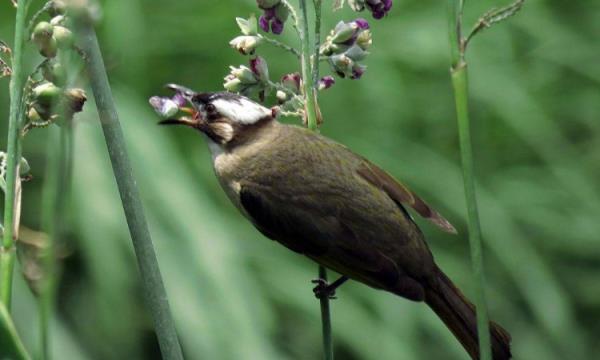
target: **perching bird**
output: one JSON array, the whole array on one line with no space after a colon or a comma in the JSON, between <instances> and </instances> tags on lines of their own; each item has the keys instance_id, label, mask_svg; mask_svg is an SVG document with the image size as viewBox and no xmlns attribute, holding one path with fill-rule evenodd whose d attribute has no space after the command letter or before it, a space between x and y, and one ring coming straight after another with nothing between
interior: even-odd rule
<instances>
[{"instance_id":1,"label":"perching bird","mask_svg":"<svg viewBox=\"0 0 600 360\"><path fill-rule=\"evenodd\" d=\"M271 110L245 97L229 93L196 93L178 85L170 85L180 98L185 98L192 106L192 116L166 120L161 124L182 124L198 130L206 136L211 153L215 172L222 187L233 203L264 235L346 277L415 301L425 301L453 333L473 359L478 358L479 350L474 307L436 264L422 233L405 208L409 207L445 231L455 232L453 226L425 202L383 170L339 143L301 127L282 124L275 119ZM510 359L510 335L498 325L490 322L493 360ZM326 295L332 291L331 287L319 289Z\"/></svg>"}]
</instances>

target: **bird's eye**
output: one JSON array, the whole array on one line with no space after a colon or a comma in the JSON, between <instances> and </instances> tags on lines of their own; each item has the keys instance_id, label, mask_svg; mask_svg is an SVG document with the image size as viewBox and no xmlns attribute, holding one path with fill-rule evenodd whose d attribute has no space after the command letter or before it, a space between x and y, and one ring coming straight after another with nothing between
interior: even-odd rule
<instances>
[{"instance_id":1,"label":"bird's eye","mask_svg":"<svg viewBox=\"0 0 600 360\"><path fill-rule=\"evenodd\" d=\"M214 113L216 111L216 107L211 103L207 103L204 108L207 113Z\"/></svg>"}]
</instances>

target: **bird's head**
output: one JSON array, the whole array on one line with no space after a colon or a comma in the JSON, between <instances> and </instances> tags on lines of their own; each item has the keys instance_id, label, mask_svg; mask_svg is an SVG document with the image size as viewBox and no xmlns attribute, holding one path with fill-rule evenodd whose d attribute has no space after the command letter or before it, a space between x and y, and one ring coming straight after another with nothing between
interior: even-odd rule
<instances>
[{"instance_id":1,"label":"bird's head","mask_svg":"<svg viewBox=\"0 0 600 360\"><path fill-rule=\"evenodd\" d=\"M212 142L222 146L227 146L245 137L251 130L274 120L273 111L243 96L227 92L199 93L178 85L171 84L166 86L173 90L191 106L191 108L179 108L190 115L164 120L159 124L168 125L184 125L198 130L205 134Z\"/></svg>"}]
</instances>

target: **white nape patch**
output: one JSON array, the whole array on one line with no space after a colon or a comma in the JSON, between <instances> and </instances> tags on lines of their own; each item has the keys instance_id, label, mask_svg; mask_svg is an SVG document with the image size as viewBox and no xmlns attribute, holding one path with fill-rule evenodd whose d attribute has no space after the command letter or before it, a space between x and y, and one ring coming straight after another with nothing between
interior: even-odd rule
<instances>
[{"instance_id":1,"label":"white nape patch","mask_svg":"<svg viewBox=\"0 0 600 360\"><path fill-rule=\"evenodd\" d=\"M234 100L221 99L217 99L211 102L217 109L219 113L235 122L243 124L253 124L265 117L271 115L271 110L245 98L241 97Z\"/></svg>"}]
</instances>

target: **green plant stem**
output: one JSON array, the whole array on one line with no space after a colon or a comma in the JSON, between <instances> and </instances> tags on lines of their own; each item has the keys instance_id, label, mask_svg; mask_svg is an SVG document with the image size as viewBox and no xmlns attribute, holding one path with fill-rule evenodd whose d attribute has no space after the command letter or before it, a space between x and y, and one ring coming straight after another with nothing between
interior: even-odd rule
<instances>
[{"instance_id":1,"label":"green plant stem","mask_svg":"<svg viewBox=\"0 0 600 360\"><path fill-rule=\"evenodd\" d=\"M313 0L315 11L315 25L314 44L313 59L312 64L313 86L315 92L317 92L319 83L319 70L321 38L321 20L322 0Z\"/></svg>"},{"instance_id":2,"label":"green plant stem","mask_svg":"<svg viewBox=\"0 0 600 360\"><path fill-rule=\"evenodd\" d=\"M323 343L324 357L325 360L333 360L334 358L332 330L330 310L330 304L328 296L324 296L320 298L320 304L322 324ZM319 274L319 278L325 281L328 279L326 268L320 265L318 269Z\"/></svg>"},{"instance_id":3,"label":"green plant stem","mask_svg":"<svg viewBox=\"0 0 600 360\"><path fill-rule=\"evenodd\" d=\"M301 56L300 52L294 48L277 40L273 39L269 37L258 34L259 37L266 42L274 46L282 49L289 52L298 58L302 57Z\"/></svg>"},{"instance_id":4,"label":"green plant stem","mask_svg":"<svg viewBox=\"0 0 600 360\"><path fill-rule=\"evenodd\" d=\"M24 63L23 48L26 35L26 18L30 0L19 0L16 12L15 32L12 65L12 75L10 83L10 104L7 151L6 190L4 212L4 231L2 243L0 250L0 300L10 313L12 292L12 280L14 264L15 250L14 244L18 236L18 222L20 215L20 189L19 166L21 155L21 140L20 136L24 114L23 90L26 76L23 67Z\"/></svg>"},{"instance_id":5,"label":"green plant stem","mask_svg":"<svg viewBox=\"0 0 600 360\"><path fill-rule=\"evenodd\" d=\"M303 90L306 101L305 102L305 114L308 128L314 131L318 129L316 107L317 107L310 61L311 57L311 52L308 21L306 0L299 0L300 8L302 16L300 23L300 33L302 48L301 64L303 83Z\"/></svg>"},{"instance_id":6,"label":"green plant stem","mask_svg":"<svg viewBox=\"0 0 600 360\"><path fill-rule=\"evenodd\" d=\"M468 104L468 81L467 64L465 58L465 42L462 35L463 0L450 0L449 7L450 41L452 57L451 77L454 91L459 134L464 186L467 207L469 238L473 275L475 283L475 299L480 359L491 360L491 348L488 313L485 295L484 265L482 250L482 239L480 222L476 196L474 166Z\"/></svg>"},{"instance_id":7,"label":"green plant stem","mask_svg":"<svg viewBox=\"0 0 600 360\"><path fill-rule=\"evenodd\" d=\"M39 302L40 324L40 359L50 359L50 349L49 330L55 303L56 287L58 276L58 272L56 247L58 242L64 235L67 224L68 203L70 200L73 158L73 129L71 124L65 124L59 129L49 128L50 137L47 151L48 157L44 190L43 213L43 224L45 231L48 235L48 241L43 251L43 277Z\"/></svg>"},{"instance_id":8,"label":"green plant stem","mask_svg":"<svg viewBox=\"0 0 600 360\"><path fill-rule=\"evenodd\" d=\"M18 334L11 317L8 311L3 303L0 303L0 359L30 360L31 358L21 340Z\"/></svg>"},{"instance_id":9,"label":"green plant stem","mask_svg":"<svg viewBox=\"0 0 600 360\"><path fill-rule=\"evenodd\" d=\"M182 353L175 327L171 314L167 297L155 252L151 239L138 190L133 175L122 130L119 121L95 31L90 21L82 14L76 16L77 27L76 31L80 40L85 59L88 72L115 177L119 190L133 245L135 252L142 281L144 297L152 317L163 359L183 359ZM76 9L77 13L84 10Z\"/></svg>"},{"instance_id":10,"label":"green plant stem","mask_svg":"<svg viewBox=\"0 0 600 360\"><path fill-rule=\"evenodd\" d=\"M299 3L302 16L302 20L300 24L300 34L302 46L302 54L301 61L303 84L303 90L305 97L305 114L308 128L314 131L318 131L317 112L317 100L315 87L318 82L319 50L320 44L321 4L321 0L313 0L315 11L315 38L312 57L311 52L306 0L299 0ZM334 356L333 347L329 297L325 296L320 298L320 304L322 323L324 354L324 360L333 360ZM325 267L319 266L318 270L319 278L327 282L327 272ZM311 56L313 60L311 69Z\"/></svg>"}]
</instances>

